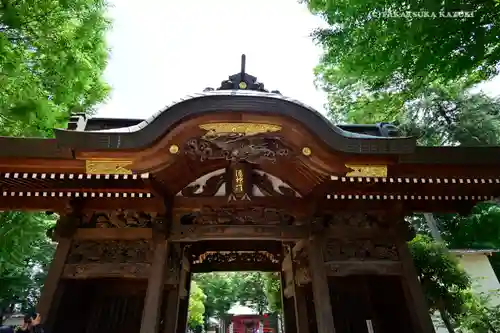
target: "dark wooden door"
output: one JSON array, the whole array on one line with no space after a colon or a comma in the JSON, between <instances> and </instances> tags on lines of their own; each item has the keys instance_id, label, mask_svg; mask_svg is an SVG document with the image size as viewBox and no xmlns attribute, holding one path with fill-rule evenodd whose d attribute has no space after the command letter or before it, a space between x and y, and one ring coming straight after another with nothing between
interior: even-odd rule
<instances>
[{"instance_id":1,"label":"dark wooden door","mask_svg":"<svg viewBox=\"0 0 500 333\"><path fill-rule=\"evenodd\" d=\"M350 276L348 277L329 277L328 282L329 282L330 296L336 332L341 333L368 333L366 320L371 318L371 312L366 285L366 280L364 276Z\"/></svg>"},{"instance_id":2,"label":"dark wooden door","mask_svg":"<svg viewBox=\"0 0 500 333\"><path fill-rule=\"evenodd\" d=\"M394 276L362 275L357 276L339 277L329 277L329 286L336 333L369 333L367 320L371 321L372 326L374 333L413 333L410 315L404 293L400 277Z\"/></svg>"},{"instance_id":3,"label":"dark wooden door","mask_svg":"<svg viewBox=\"0 0 500 333\"><path fill-rule=\"evenodd\" d=\"M141 320L147 281L134 281L123 279L93 279L80 281L67 281L64 294L60 306L54 328L54 333L136 333L140 331Z\"/></svg>"},{"instance_id":4,"label":"dark wooden door","mask_svg":"<svg viewBox=\"0 0 500 333\"><path fill-rule=\"evenodd\" d=\"M371 306L374 319L374 329L375 333L398 333L402 332L409 333L413 333L410 314L407 304L402 284L401 278L397 276L369 276L367 280L370 297Z\"/></svg>"}]
</instances>

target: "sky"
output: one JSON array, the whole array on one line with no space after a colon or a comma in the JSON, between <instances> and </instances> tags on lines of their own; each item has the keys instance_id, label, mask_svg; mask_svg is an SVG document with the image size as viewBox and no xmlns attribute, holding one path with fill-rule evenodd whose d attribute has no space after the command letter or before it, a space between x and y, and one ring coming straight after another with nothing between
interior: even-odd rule
<instances>
[{"instance_id":1,"label":"sky","mask_svg":"<svg viewBox=\"0 0 500 333\"><path fill-rule=\"evenodd\" d=\"M310 34L314 29L326 25L321 19L310 14L305 6L293 0L144 0L140 2L129 0L112 0L109 15L113 21L113 26L107 37L110 49L110 58L104 77L113 89L108 101L99 107L97 116L117 118L146 118L184 96L202 91L206 87L218 87L228 76L239 72L242 52L247 56L246 72L255 76L270 90L279 90L283 95L294 98L324 113L325 94L315 88L313 70L321 54L320 48L313 43ZM491 95L498 95L500 90L500 76L492 81L481 85L475 91L480 89Z\"/></svg>"},{"instance_id":2,"label":"sky","mask_svg":"<svg viewBox=\"0 0 500 333\"><path fill-rule=\"evenodd\" d=\"M313 69L322 53L309 36L312 31L324 24L322 20L310 14L305 6L294 0L145 0L140 2L129 0L113 0L109 15L113 21L113 26L107 37L111 53L104 79L112 86L112 92L108 101L98 109L98 117L146 118L173 102L189 94L200 92L207 87L217 88L223 80L240 71L241 54L246 54L246 72L258 78L268 90L279 90L283 95L292 97L322 112L326 98L325 94L315 89Z\"/></svg>"}]
</instances>

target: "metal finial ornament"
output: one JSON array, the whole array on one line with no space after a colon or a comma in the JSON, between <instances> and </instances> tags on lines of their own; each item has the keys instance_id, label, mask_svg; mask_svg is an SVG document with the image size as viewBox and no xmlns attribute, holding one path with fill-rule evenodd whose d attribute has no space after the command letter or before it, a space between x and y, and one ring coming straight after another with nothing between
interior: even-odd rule
<instances>
[{"instance_id":1,"label":"metal finial ornament","mask_svg":"<svg viewBox=\"0 0 500 333\"><path fill-rule=\"evenodd\" d=\"M242 81L244 81L245 77L246 61L246 55L244 54L242 54L241 59L241 69L240 73Z\"/></svg>"},{"instance_id":2,"label":"metal finial ornament","mask_svg":"<svg viewBox=\"0 0 500 333\"><path fill-rule=\"evenodd\" d=\"M250 90L264 92L268 93L269 91L264 88L264 84L257 81L257 78L251 75L246 73L246 55L242 53L241 58L241 65L240 72L236 74L229 76L229 79L222 82L220 87L216 90ZM276 90L271 93L281 94ZM209 91L208 88L204 91Z\"/></svg>"}]
</instances>

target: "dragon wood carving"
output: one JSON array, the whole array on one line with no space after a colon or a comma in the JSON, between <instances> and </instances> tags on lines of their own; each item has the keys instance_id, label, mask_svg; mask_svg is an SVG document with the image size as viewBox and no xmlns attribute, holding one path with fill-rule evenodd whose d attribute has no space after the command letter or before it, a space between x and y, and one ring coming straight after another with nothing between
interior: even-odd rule
<instances>
[{"instance_id":1,"label":"dragon wood carving","mask_svg":"<svg viewBox=\"0 0 500 333\"><path fill-rule=\"evenodd\" d=\"M198 159L202 162L206 160L218 160L222 159L235 162L247 162L257 164L264 162L270 162L275 163L279 157L287 157L291 155L290 149L283 144L281 138L277 136L271 137L265 134L259 134L247 136L242 133L231 133L223 135L205 136L202 138L194 138L189 140L185 145L185 153L194 159Z\"/></svg>"}]
</instances>

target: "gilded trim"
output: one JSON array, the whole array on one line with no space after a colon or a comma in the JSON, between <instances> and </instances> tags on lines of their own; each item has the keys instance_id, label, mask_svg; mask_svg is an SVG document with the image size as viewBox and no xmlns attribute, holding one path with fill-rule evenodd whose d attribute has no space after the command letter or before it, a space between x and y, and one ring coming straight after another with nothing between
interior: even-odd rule
<instances>
[{"instance_id":1,"label":"gilded trim","mask_svg":"<svg viewBox=\"0 0 500 333\"><path fill-rule=\"evenodd\" d=\"M346 173L346 176L353 177L376 177L383 178L387 177L387 165L358 165L344 164L348 168L353 170Z\"/></svg>"},{"instance_id":2,"label":"gilded trim","mask_svg":"<svg viewBox=\"0 0 500 333\"><path fill-rule=\"evenodd\" d=\"M110 174L114 175L125 174L132 174L132 171L127 168L126 167L132 164L132 161L120 160L86 160L86 174Z\"/></svg>"},{"instance_id":3,"label":"gilded trim","mask_svg":"<svg viewBox=\"0 0 500 333\"><path fill-rule=\"evenodd\" d=\"M235 133L239 133L248 136L265 133L272 132L276 132L281 131L282 127L278 125L267 124L263 123L210 123L208 124L203 124L199 125L200 128L207 131L206 136L211 136L224 134Z\"/></svg>"}]
</instances>

